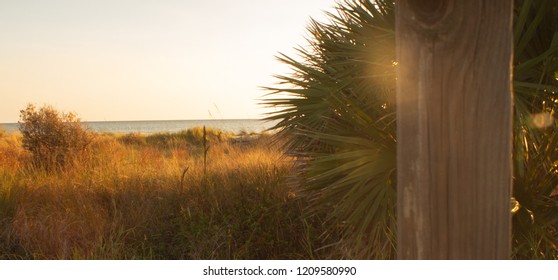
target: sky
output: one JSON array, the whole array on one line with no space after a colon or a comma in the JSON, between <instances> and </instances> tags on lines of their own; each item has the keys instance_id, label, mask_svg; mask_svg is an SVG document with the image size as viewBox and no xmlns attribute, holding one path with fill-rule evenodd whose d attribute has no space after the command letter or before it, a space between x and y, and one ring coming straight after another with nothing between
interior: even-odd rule
<instances>
[{"instance_id":1,"label":"sky","mask_svg":"<svg viewBox=\"0 0 558 280\"><path fill-rule=\"evenodd\" d=\"M336 0L195 0L49 0L0 0L0 123L18 122L20 111L30 102L39 106L51 105L63 112L75 112L84 121L151 120L214 119L259 118L270 109L263 108L257 100L267 93L261 86L274 86L278 81L272 75L289 73L289 69L274 58L280 52L296 57L294 47L306 45L306 31L310 18L327 21L324 11L332 11Z\"/></svg>"}]
</instances>

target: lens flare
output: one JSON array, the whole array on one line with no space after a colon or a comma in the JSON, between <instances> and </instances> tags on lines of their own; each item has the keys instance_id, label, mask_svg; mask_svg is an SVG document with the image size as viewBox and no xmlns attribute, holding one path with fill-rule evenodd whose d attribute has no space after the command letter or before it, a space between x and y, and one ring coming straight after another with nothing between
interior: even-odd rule
<instances>
[{"instance_id":1,"label":"lens flare","mask_svg":"<svg viewBox=\"0 0 558 280\"><path fill-rule=\"evenodd\" d=\"M531 124L533 127L541 129L546 128L554 124L554 118L550 113L545 112L541 113L532 114L530 118Z\"/></svg>"}]
</instances>

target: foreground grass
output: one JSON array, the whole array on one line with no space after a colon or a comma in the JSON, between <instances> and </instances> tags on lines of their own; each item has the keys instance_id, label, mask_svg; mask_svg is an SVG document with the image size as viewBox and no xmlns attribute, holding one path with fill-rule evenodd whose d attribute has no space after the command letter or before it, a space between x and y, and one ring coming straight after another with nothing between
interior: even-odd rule
<instances>
[{"instance_id":1,"label":"foreground grass","mask_svg":"<svg viewBox=\"0 0 558 280\"><path fill-rule=\"evenodd\" d=\"M331 251L318 249L328 242L320 235L322 222L317 218L303 218L304 201L297 198L297 192L288 188L285 179L291 171L292 161L284 157L265 135L243 141L233 141L233 135L213 130L208 131L209 145L205 169L199 129L180 133L143 136L138 134L122 135L96 135L88 151L74 158L70 166L54 172L31 166L30 156L21 147L21 136L3 133L0 137L0 258L5 259L304 259L335 257Z\"/></svg>"}]
</instances>

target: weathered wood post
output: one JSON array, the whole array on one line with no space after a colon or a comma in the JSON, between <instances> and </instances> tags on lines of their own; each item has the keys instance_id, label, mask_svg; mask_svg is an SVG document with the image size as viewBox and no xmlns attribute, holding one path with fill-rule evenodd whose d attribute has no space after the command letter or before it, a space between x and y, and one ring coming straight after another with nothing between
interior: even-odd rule
<instances>
[{"instance_id":1,"label":"weathered wood post","mask_svg":"<svg viewBox=\"0 0 558 280\"><path fill-rule=\"evenodd\" d=\"M512 106L511 82L512 42L512 0L398 0L396 4L396 32L398 71L397 75L398 129L398 253L399 259L506 259L510 257L511 223L510 204L512 180Z\"/></svg>"}]
</instances>

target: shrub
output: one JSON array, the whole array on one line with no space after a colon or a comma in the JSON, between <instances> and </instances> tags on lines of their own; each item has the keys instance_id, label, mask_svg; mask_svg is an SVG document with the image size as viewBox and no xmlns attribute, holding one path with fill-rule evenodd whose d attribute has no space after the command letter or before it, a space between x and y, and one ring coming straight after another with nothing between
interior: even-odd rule
<instances>
[{"instance_id":1,"label":"shrub","mask_svg":"<svg viewBox=\"0 0 558 280\"><path fill-rule=\"evenodd\" d=\"M129 133L119 138L120 142L127 145L142 145L146 144L146 141L141 132L133 133Z\"/></svg>"},{"instance_id":2,"label":"shrub","mask_svg":"<svg viewBox=\"0 0 558 280\"><path fill-rule=\"evenodd\" d=\"M19 129L22 134L22 147L32 153L33 161L36 165L48 168L56 167L60 167L68 163L70 158L85 150L90 142L90 136L84 127L82 127L80 119L73 113L61 113L50 106L44 106L38 109L30 103L25 109L20 111Z\"/></svg>"},{"instance_id":3,"label":"shrub","mask_svg":"<svg viewBox=\"0 0 558 280\"><path fill-rule=\"evenodd\" d=\"M181 135L185 135L186 140L190 143L197 145L198 144L202 144L204 140L204 127L193 127L185 131L180 132ZM205 130L206 140L212 142L220 142L228 139L232 137L232 134L218 129L207 127Z\"/></svg>"}]
</instances>

